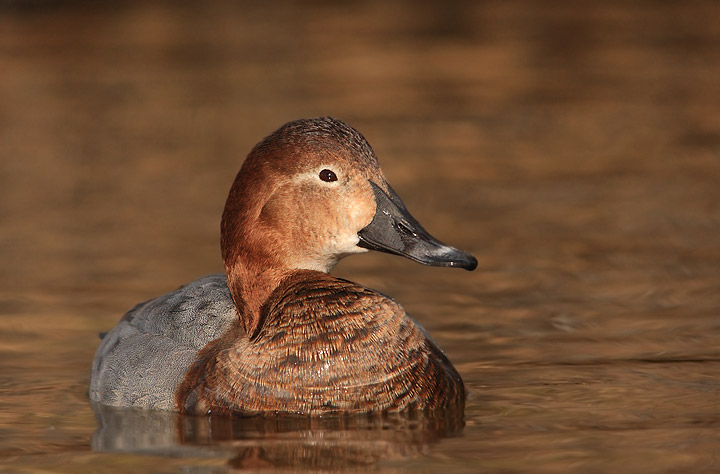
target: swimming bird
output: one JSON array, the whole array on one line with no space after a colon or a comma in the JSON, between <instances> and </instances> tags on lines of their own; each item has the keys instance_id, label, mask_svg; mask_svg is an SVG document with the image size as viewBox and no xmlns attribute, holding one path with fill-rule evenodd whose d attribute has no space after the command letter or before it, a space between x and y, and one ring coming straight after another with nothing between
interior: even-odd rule
<instances>
[{"instance_id":1,"label":"swimming bird","mask_svg":"<svg viewBox=\"0 0 720 474\"><path fill-rule=\"evenodd\" d=\"M221 249L226 274L208 275L161 297L136 305L102 340L92 367L89 395L92 403L178 411L193 414L287 414L318 415L441 409L463 403L465 391L460 375L430 336L393 299L360 285L328 274L342 257L374 250L403 256L427 265L476 269L477 261L472 255L437 241L415 220L384 177L373 149L360 133L340 120L325 117L290 121L258 143L247 156L230 189L221 220Z\"/></svg>"}]
</instances>

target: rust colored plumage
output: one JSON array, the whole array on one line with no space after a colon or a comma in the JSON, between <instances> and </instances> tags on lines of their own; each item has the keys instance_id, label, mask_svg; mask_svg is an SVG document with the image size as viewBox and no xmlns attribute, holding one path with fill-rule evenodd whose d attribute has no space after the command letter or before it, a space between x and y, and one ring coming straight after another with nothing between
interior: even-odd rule
<instances>
[{"instance_id":1,"label":"rust colored plumage","mask_svg":"<svg viewBox=\"0 0 720 474\"><path fill-rule=\"evenodd\" d=\"M463 381L445 356L414 321L391 299L356 284L316 271L296 271L283 280L263 306L263 326L253 339L245 338L239 325L220 339L212 342L200 352L197 364L191 369L177 393L178 410L185 413L254 414L272 412L314 414L361 413L379 410L392 411L408 409L442 409L462 402L464 395Z\"/></svg>"}]
</instances>

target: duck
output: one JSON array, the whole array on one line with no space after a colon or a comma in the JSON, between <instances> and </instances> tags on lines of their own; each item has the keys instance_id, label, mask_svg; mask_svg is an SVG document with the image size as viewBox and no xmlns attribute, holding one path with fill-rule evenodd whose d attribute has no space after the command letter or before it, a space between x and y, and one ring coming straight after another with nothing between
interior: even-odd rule
<instances>
[{"instance_id":1,"label":"duck","mask_svg":"<svg viewBox=\"0 0 720 474\"><path fill-rule=\"evenodd\" d=\"M474 270L478 265L475 256L434 239L415 219L386 180L373 149L362 134L344 122L329 116L288 122L256 144L245 159L231 187L221 218L221 251L226 273L205 276L163 296L135 305L102 339L92 366L88 396L93 404L172 411L194 415L290 415L317 416L446 409L464 403L465 389L461 376L431 336L393 298L329 273L341 258L373 250L401 256L426 265Z\"/></svg>"}]
</instances>

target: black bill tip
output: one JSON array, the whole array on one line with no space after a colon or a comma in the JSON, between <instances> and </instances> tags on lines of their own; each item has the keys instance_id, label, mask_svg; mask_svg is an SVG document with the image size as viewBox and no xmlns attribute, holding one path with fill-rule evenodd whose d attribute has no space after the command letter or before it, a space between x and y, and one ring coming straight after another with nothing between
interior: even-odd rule
<instances>
[{"instance_id":1,"label":"black bill tip","mask_svg":"<svg viewBox=\"0 0 720 474\"><path fill-rule=\"evenodd\" d=\"M436 256L433 264L437 265L462 268L471 271L476 269L478 264L477 259L472 255L466 252L456 249L452 247L448 247L447 256Z\"/></svg>"}]
</instances>

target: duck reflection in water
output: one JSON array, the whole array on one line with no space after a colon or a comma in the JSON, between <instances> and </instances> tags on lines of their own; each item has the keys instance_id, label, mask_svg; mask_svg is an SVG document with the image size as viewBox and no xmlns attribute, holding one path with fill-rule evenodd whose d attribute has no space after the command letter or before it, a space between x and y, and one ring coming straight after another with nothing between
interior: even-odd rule
<instances>
[{"instance_id":1,"label":"duck reflection in water","mask_svg":"<svg viewBox=\"0 0 720 474\"><path fill-rule=\"evenodd\" d=\"M92 439L92 450L100 452L138 453L172 457L223 458L234 468L295 467L330 469L369 467L381 462L414 458L423 454L440 439L460 433L464 423L462 406L433 412L374 413L359 415L320 417L268 416L235 417L223 416L189 416L167 411L121 408L93 404L99 425Z\"/></svg>"},{"instance_id":2,"label":"duck reflection in water","mask_svg":"<svg viewBox=\"0 0 720 474\"><path fill-rule=\"evenodd\" d=\"M221 219L221 247L226 274L203 277L167 295L136 305L102 341L93 364L89 399L103 405L157 409L197 415L348 415L410 411L427 412L454 409L464 403L465 390L460 375L429 335L392 299L357 284L328 275L340 258L373 249L403 256L424 264L473 270L478 264L472 255L437 241L414 219L384 177L373 149L359 132L337 119L319 118L289 122L256 145L243 164L231 188Z\"/></svg>"}]
</instances>

